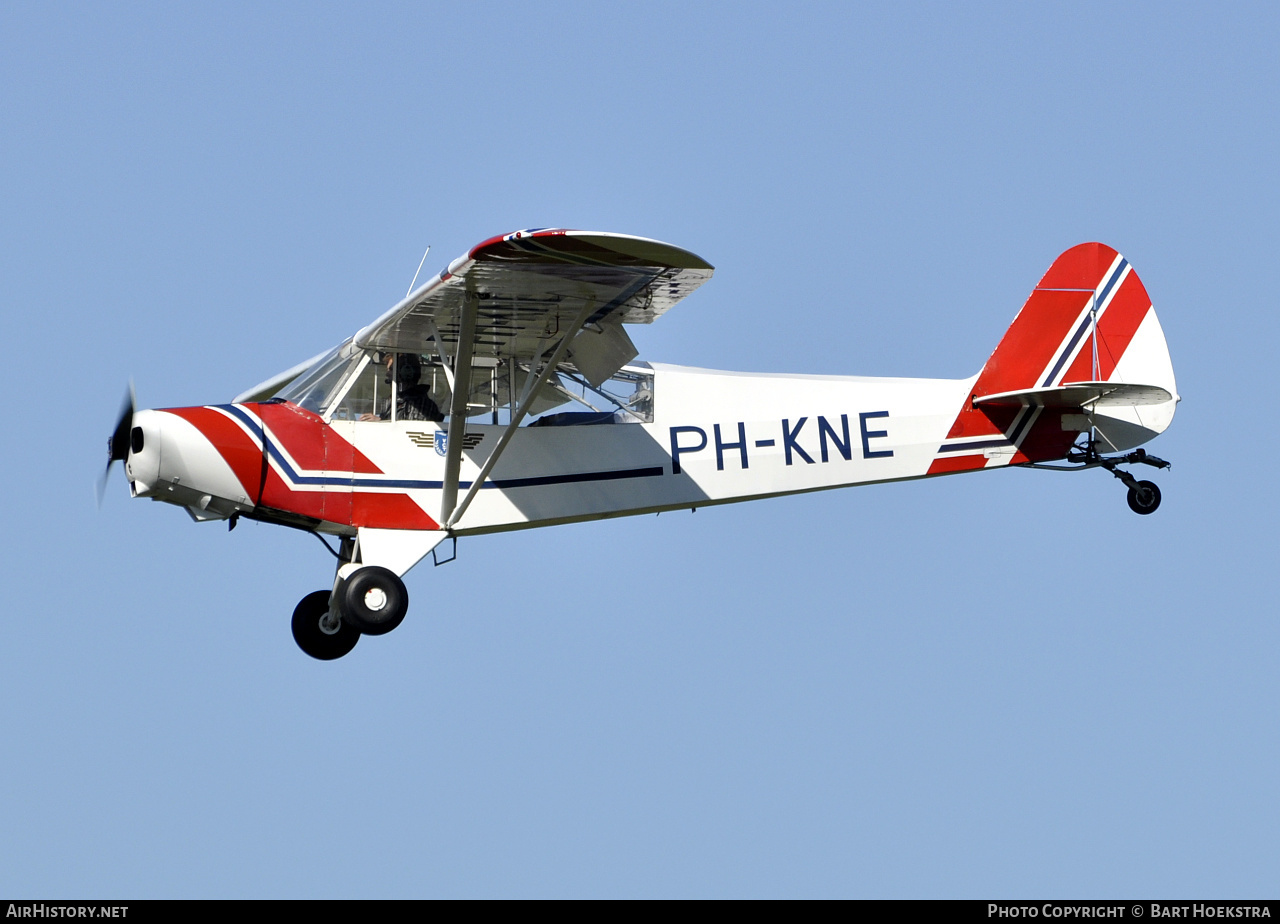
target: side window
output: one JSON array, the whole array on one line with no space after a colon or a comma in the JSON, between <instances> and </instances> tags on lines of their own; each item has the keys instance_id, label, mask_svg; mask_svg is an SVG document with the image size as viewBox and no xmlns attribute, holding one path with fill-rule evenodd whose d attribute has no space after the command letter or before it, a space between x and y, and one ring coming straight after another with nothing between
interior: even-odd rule
<instances>
[{"instance_id":1,"label":"side window","mask_svg":"<svg viewBox=\"0 0 1280 924\"><path fill-rule=\"evenodd\" d=\"M388 368L393 354L370 350L367 361L349 381L344 383L332 406L331 419L372 421L397 419L412 420L438 420L441 414L441 407L447 406L448 393L442 371L421 354L396 352L396 366ZM390 380L393 367L397 378L394 387Z\"/></svg>"},{"instance_id":2,"label":"side window","mask_svg":"<svg viewBox=\"0 0 1280 924\"><path fill-rule=\"evenodd\" d=\"M391 387L385 382L386 368L380 363L375 361L377 357L371 356L369 361L359 373L333 409L332 419L345 420L358 420L367 415L380 415L388 410Z\"/></svg>"},{"instance_id":3,"label":"side window","mask_svg":"<svg viewBox=\"0 0 1280 924\"><path fill-rule=\"evenodd\" d=\"M653 374L645 367L634 366L621 369L599 387L592 386L579 373L569 372L562 374L561 379L565 394L597 413L612 412L611 423L652 423L654 410Z\"/></svg>"},{"instance_id":4,"label":"side window","mask_svg":"<svg viewBox=\"0 0 1280 924\"><path fill-rule=\"evenodd\" d=\"M624 369L611 378L605 386L611 396L628 416L640 422L649 423L653 422L654 406L653 374L635 369Z\"/></svg>"}]
</instances>

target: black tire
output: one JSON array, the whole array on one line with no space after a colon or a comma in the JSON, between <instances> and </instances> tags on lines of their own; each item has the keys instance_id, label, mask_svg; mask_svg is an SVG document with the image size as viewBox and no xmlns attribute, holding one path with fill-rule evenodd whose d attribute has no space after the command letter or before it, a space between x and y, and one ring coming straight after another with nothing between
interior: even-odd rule
<instances>
[{"instance_id":1,"label":"black tire","mask_svg":"<svg viewBox=\"0 0 1280 924\"><path fill-rule=\"evenodd\" d=\"M367 566L358 569L343 581L338 590L340 608L344 619L362 634L381 635L392 631L403 621L408 609L408 595L404 584L394 572L380 566Z\"/></svg>"},{"instance_id":2,"label":"black tire","mask_svg":"<svg viewBox=\"0 0 1280 924\"><path fill-rule=\"evenodd\" d=\"M330 590L321 590L307 595L299 602L293 614L291 627L295 641L305 654L320 660L333 660L348 654L360 639L359 631L341 620L337 633L327 635L320 627L320 621L329 608Z\"/></svg>"},{"instance_id":3,"label":"black tire","mask_svg":"<svg viewBox=\"0 0 1280 924\"><path fill-rule=\"evenodd\" d=\"M1159 507L1161 500L1161 494L1157 485L1149 481L1140 481L1128 490L1127 500L1129 507L1136 513L1143 515L1151 514Z\"/></svg>"}]
</instances>

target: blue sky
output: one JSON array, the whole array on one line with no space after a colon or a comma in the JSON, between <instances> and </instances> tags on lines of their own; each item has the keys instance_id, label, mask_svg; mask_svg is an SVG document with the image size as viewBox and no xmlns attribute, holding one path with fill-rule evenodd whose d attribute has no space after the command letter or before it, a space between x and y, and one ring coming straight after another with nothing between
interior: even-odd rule
<instances>
[{"instance_id":1,"label":"blue sky","mask_svg":"<svg viewBox=\"0 0 1280 924\"><path fill-rule=\"evenodd\" d=\"M12 423L3 456L8 612L0 658L0 892L153 897L571 896L1274 897L1280 884L1279 730L1273 395L1280 21L1270 5L898 4L856 9L841 4L55 5L0 6L0 232ZM133 376L143 407L216 402L347 337L403 295L426 244L428 273L491 234L553 224L667 239L713 262L716 278L636 340L645 359L742 370L957 377L975 373L1056 254L1085 239L1109 242L1133 261L1161 315L1184 400L1172 428L1149 448L1174 461L1157 515L1137 518L1107 475L1004 472L862 488L722 508L470 539L453 565L410 572L411 615L399 630L327 665L300 655L287 628L296 599L332 580L331 560L310 536L245 522L234 533L128 497L118 475L99 513L92 492L124 385Z\"/></svg>"}]
</instances>

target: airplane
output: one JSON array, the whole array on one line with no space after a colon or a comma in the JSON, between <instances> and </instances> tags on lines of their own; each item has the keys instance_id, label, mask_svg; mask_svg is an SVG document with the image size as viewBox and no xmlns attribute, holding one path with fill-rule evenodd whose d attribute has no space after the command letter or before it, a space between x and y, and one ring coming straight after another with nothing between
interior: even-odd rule
<instances>
[{"instance_id":1,"label":"airplane","mask_svg":"<svg viewBox=\"0 0 1280 924\"><path fill-rule=\"evenodd\" d=\"M709 506L870 483L907 480L1014 466L1074 470L1104 468L1124 484L1130 509L1145 516L1161 505L1160 489L1122 466L1170 466L1139 447L1168 428L1179 399L1164 333L1143 284L1126 259L1103 243L1078 244L1059 256L1040 280L980 372L963 380L742 373L642 362L625 327L654 321L712 277L713 267L694 253L657 241L623 234L532 228L484 240L365 327L327 352L216 405L135 411L132 388L111 438L104 485L114 463L123 461L131 495L181 506L196 522L257 520L315 533L338 560L333 586L304 596L294 611L291 630L302 652L324 661L345 656L364 635L383 635L400 625L409 607L403 575L447 541L494 532Z\"/></svg>"}]
</instances>

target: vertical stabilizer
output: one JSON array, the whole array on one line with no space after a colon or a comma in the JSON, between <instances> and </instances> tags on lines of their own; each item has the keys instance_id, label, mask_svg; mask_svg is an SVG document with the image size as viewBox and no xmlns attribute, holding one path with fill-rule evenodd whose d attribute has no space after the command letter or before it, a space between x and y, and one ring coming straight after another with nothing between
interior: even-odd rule
<instances>
[{"instance_id":1,"label":"vertical stabilizer","mask_svg":"<svg viewBox=\"0 0 1280 924\"><path fill-rule=\"evenodd\" d=\"M1178 399L1173 371L1164 335L1144 286L1126 259L1103 243L1084 243L1063 252L1043 276L979 374L932 466L931 472L957 471L1002 464L1061 459L1091 418L1103 451L1126 450L1149 440L1169 426ZM1162 404L1097 408L1049 408L1030 400L1019 407L973 406L973 398L994 394L1059 387L1082 382L1113 382L1164 388L1174 398Z\"/></svg>"}]
</instances>

